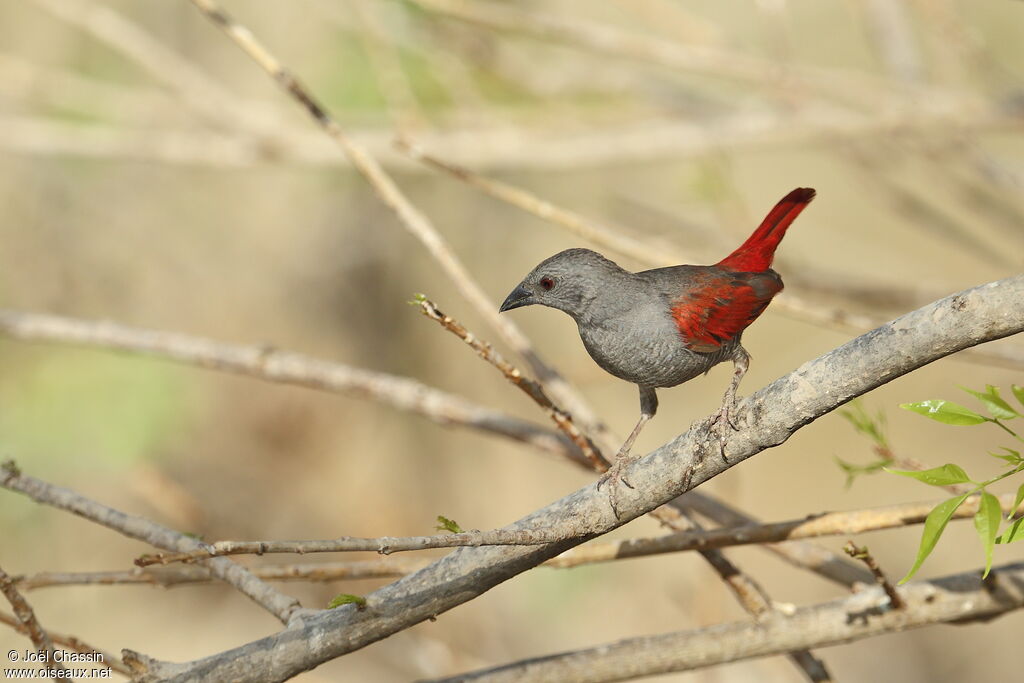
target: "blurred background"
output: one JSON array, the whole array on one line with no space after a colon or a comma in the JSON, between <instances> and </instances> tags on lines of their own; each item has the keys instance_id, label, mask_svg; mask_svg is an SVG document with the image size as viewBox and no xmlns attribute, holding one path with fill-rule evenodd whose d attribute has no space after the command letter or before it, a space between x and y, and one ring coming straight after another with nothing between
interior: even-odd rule
<instances>
[{"instance_id":1,"label":"blurred background","mask_svg":"<svg viewBox=\"0 0 1024 683\"><path fill-rule=\"evenodd\" d=\"M715 262L741 242L778 198L796 186L817 187L818 198L788 234L775 265L787 281L787 293L744 336L754 360L740 393L746 394L859 334L858 321L886 320L949 293L1019 272L1024 261L1023 4L1003 0L677 1L248 0L227 5L317 95L352 137L378 158L478 280L496 306L538 261L563 248L590 245L632 270L678 261ZM31 0L0 4L0 307L97 319L296 351L370 370L407 376L543 425L539 410L459 342L406 303L419 291L511 357L515 356L302 109L188 2ZM443 426L384 404L119 354L0 339L0 452L27 472L118 508L215 541L428 534L440 513L469 529L499 527L593 480L593 474L499 437ZM303 675L300 680L407 681L615 640L748 618L699 556L693 553L523 574L465 606ZM273 633L279 625L240 594L219 584L164 589L145 586L73 586L26 591L43 625L115 652L126 646L164 660L192 660ZM826 511L942 498L942 493L885 473L846 484L836 459L865 464L874 460L869 443L832 414L704 487L766 522ZM1024 384L1022 342L1012 339L986 346L987 357L945 359L868 395L865 406L886 415L893 450L933 466L955 461L979 478L999 470L985 452L1010 443L998 429L944 427L898 409L900 402L943 397L976 406L957 386ZM1011 653L1024 620L1019 612L984 625L942 626L817 651L839 680L951 681L1016 675ZM0 565L9 573L127 569L149 547L8 492L0 495ZM637 416L636 389L605 374L587 357L570 318L547 308L509 313L618 436L630 430ZM406 157L391 144L398 133L444 160L518 186L603 224L662 257L657 264L595 244ZM661 409L636 446L649 451L717 408L732 369L723 364L701 379L661 393ZM753 547L728 552L781 603L810 604L843 596L844 590ZM956 522L918 575L923 578L973 569L984 559L970 522ZM662 678L674 681L801 680L791 663L779 657ZM912 564L921 530L917 527L856 537L896 579ZM339 592L366 594L384 580L278 584L310 607L322 607ZM646 517L617 531L614 538L661 533ZM26 638L0 627L0 651L30 646ZM996 564L1021 559L1021 546L997 547ZM246 564L292 562L280 557L242 559ZM838 551L845 536L820 542Z\"/></svg>"}]
</instances>

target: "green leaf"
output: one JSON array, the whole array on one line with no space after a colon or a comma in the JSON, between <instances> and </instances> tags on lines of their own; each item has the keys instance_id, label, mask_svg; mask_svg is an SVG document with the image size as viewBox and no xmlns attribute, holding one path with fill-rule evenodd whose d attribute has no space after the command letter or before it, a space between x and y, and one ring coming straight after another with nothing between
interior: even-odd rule
<instances>
[{"instance_id":1,"label":"green leaf","mask_svg":"<svg viewBox=\"0 0 1024 683\"><path fill-rule=\"evenodd\" d=\"M1007 453L1001 454L990 452L988 453L993 457L1003 460L1009 464L1015 466L1019 465L1024 461L1018 451L1004 447L1000 447Z\"/></svg>"},{"instance_id":2,"label":"green leaf","mask_svg":"<svg viewBox=\"0 0 1024 683\"><path fill-rule=\"evenodd\" d=\"M1024 516L1015 520L1006 530L1003 534L996 539L996 543L1005 544L1023 540L1024 540Z\"/></svg>"},{"instance_id":3,"label":"green leaf","mask_svg":"<svg viewBox=\"0 0 1024 683\"><path fill-rule=\"evenodd\" d=\"M985 551L985 569L982 579L988 576L992 563L994 546L1001 520L1001 507L997 498L983 489L979 506L974 518L974 524Z\"/></svg>"},{"instance_id":4,"label":"green leaf","mask_svg":"<svg viewBox=\"0 0 1024 683\"><path fill-rule=\"evenodd\" d=\"M902 584L909 580L917 571L925 560L933 550L950 519L957 509L970 494L966 493L938 504L929 514L926 519L918 552L914 563L907 575L902 578L899 583Z\"/></svg>"},{"instance_id":5,"label":"green leaf","mask_svg":"<svg viewBox=\"0 0 1024 683\"><path fill-rule=\"evenodd\" d=\"M1024 406L1024 387L1015 384L1011 386L1011 390L1019 402Z\"/></svg>"},{"instance_id":6,"label":"green leaf","mask_svg":"<svg viewBox=\"0 0 1024 683\"><path fill-rule=\"evenodd\" d=\"M1007 516L1007 521L1011 520L1017 509L1021 504L1024 500L1024 484L1021 484L1017 491L1014 501Z\"/></svg>"},{"instance_id":7,"label":"green leaf","mask_svg":"<svg viewBox=\"0 0 1024 683\"><path fill-rule=\"evenodd\" d=\"M880 460L864 465L847 462L835 456L834 458L837 464L843 471L846 475L845 487L850 488L857 477L867 474L871 474L882 470L890 462L887 460Z\"/></svg>"},{"instance_id":8,"label":"green leaf","mask_svg":"<svg viewBox=\"0 0 1024 683\"><path fill-rule=\"evenodd\" d=\"M974 396L985 405L992 417L996 419L1012 419L1020 415L999 395L999 389L992 385L986 385L986 392L977 392L963 387L959 387L964 391Z\"/></svg>"},{"instance_id":9,"label":"green leaf","mask_svg":"<svg viewBox=\"0 0 1024 683\"><path fill-rule=\"evenodd\" d=\"M364 597L356 595L342 593L333 598L328 605L328 609L334 609L346 604L355 604L358 610L362 610L366 608L367 602Z\"/></svg>"},{"instance_id":10,"label":"green leaf","mask_svg":"<svg viewBox=\"0 0 1024 683\"><path fill-rule=\"evenodd\" d=\"M851 408L838 411L840 416L847 420L857 432L868 437L880 448L888 449L888 441L884 433L885 425L885 415L880 411L874 415L870 415L859 398L849 404Z\"/></svg>"},{"instance_id":11,"label":"green leaf","mask_svg":"<svg viewBox=\"0 0 1024 683\"><path fill-rule=\"evenodd\" d=\"M985 417L953 402L937 399L911 403L900 404L901 408L913 411L934 420L951 425L973 425L988 421Z\"/></svg>"},{"instance_id":12,"label":"green leaf","mask_svg":"<svg viewBox=\"0 0 1024 683\"><path fill-rule=\"evenodd\" d=\"M919 471L913 470L909 471L884 468L888 472L916 479L930 485L937 486L946 486L971 482L970 478L962 468L955 464L947 464L940 467Z\"/></svg>"},{"instance_id":13,"label":"green leaf","mask_svg":"<svg viewBox=\"0 0 1024 683\"><path fill-rule=\"evenodd\" d=\"M439 524L434 528L439 531L448 531L452 533L463 533L462 528L454 520L447 518L442 515L438 515L436 519Z\"/></svg>"}]
</instances>

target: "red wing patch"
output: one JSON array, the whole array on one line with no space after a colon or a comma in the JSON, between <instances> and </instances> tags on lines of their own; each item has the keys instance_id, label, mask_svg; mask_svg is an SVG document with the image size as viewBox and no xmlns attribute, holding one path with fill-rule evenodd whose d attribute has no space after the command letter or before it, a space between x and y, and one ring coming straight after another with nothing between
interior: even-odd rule
<instances>
[{"instance_id":1,"label":"red wing patch","mask_svg":"<svg viewBox=\"0 0 1024 683\"><path fill-rule=\"evenodd\" d=\"M757 281L739 274L714 279L690 290L672 302L671 312L678 329L691 349L701 352L714 352L744 331L765 309L772 299L782 288L782 281L776 274L759 273Z\"/></svg>"}]
</instances>

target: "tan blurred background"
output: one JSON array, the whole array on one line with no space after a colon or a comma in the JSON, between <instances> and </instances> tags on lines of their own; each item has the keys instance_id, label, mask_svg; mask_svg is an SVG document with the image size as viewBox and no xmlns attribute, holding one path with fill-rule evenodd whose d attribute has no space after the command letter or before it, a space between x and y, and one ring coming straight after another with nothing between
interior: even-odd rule
<instances>
[{"instance_id":1,"label":"tan blurred background","mask_svg":"<svg viewBox=\"0 0 1024 683\"><path fill-rule=\"evenodd\" d=\"M227 6L309 85L346 129L378 155L415 204L430 216L497 305L535 262L562 248L590 245L558 228L402 158L388 144L398 128L439 156L514 183L660 249L711 262L734 248L778 198L797 185L814 186L820 195L782 244L778 266L794 293L827 307L891 317L942 295L1020 271L1024 258L1024 139L1021 134L1024 4L1002 0L675 2L670 0L519 2L492 4L375 0L248 1ZM498 338L301 109L187 2L25 0L0 3L0 307L119 321L239 343L261 343L420 380L542 424L540 412L460 343L406 304L419 291L485 338ZM440 513L471 529L498 527L591 481L592 475L498 438L444 427L375 403L122 355L0 340L0 453L25 471L124 510L215 540L426 534ZM522 575L461 608L301 676L301 680L401 681L445 674L617 639L748 618L696 554L686 554ZM191 660L270 634L278 624L235 591L208 587L65 587L27 592L43 624L112 651L130 647L161 659ZM921 484L886 474L859 481L848 491L834 458L867 463L871 450L840 417L830 415L705 487L763 520L941 497ZM1018 613L985 625L943 626L821 650L838 680L948 681L1016 676L1012 654L1024 617ZM868 395L866 406L886 413L895 450L936 466L953 460L979 476L998 470L984 452L1009 443L996 429L943 427L897 409L899 402L937 397L972 402L957 386L1024 384L1020 368L948 358ZM0 494L0 563L8 573L124 569L148 547L12 494ZM637 416L636 389L605 374L586 356L571 320L552 310L528 309L510 314L620 435ZM856 335L772 309L744 337L753 359L744 395ZM717 407L731 370L721 365L707 377L661 394L661 409L637 446L649 451ZM842 596L842 589L747 547L729 553L781 602L808 604ZM953 524L919 576L938 576L979 566L983 553L968 522ZM680 681L800 680L789 661L774 658L663 678ZM911 566L920 527L859 537L894 578ZM324 606L337 592L368 593L379 581L281 585L311 607ZM654 63L639 52L665 44L706 56L694 70ZM602 31L639 38L639 49L584 44ZM614 536L659 534L654 521L641 518ZM0 628L0 651L29 646L26 638ZM580 35L536 34L554 16ZM997 549L996 563L1021 559L1020 545ZM470 23L449 15L460 8L484 13ZM650 266L607 252L628 268ZM992 346L1020 353L1019 339ZM844 537L821 542L838 550Z\"/></svg>"}]
</instances>

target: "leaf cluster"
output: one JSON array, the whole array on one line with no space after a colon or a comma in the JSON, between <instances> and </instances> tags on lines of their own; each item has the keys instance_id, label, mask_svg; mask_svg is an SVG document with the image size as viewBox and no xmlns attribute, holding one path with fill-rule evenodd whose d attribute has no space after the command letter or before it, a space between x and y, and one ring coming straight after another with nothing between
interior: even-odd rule
<instances>
[{"instance_id":1,"label":"leaf cluster","mask_svg":"<svg viewBox=\"0 0 1024 683\"><path fill-rule=\"evenodd\" d=\"M913 566L900 583L906 582L913 576L933 550L951 518L968 497L980 494L979 506L974 518L974 525L985 551L985 577L991 569L995 545L1024 540L1024 516L1014 516L1018 507L1024 502L1024 483L1018 488L1002 534L999 530L1004 521L999 500L987 490L990 485L1024 471L1024 460L1019 451L1003 446L1002 452L988 454L1005 462L1006 471L984 481L974 481L962 467L952 463L922 471L898 470L884 467L885 471L915 479L931 486L944 487L956 485L972 485L971 489L944 501L931 510L926 519L918 552ZM1023 438L1004 423L1024 415L1001 396L999 389L989 384L983 392L962 388L977 399L985 408L987 415L979 413L956 403L940 399L901 404L900 407L945 424L959 426L970 426L990 423L999 427L1019 441L1024 442ZM1024 407L1024 387L1013 385L1011 389L1018 402Z\"/></svg>"}]
</instances>

